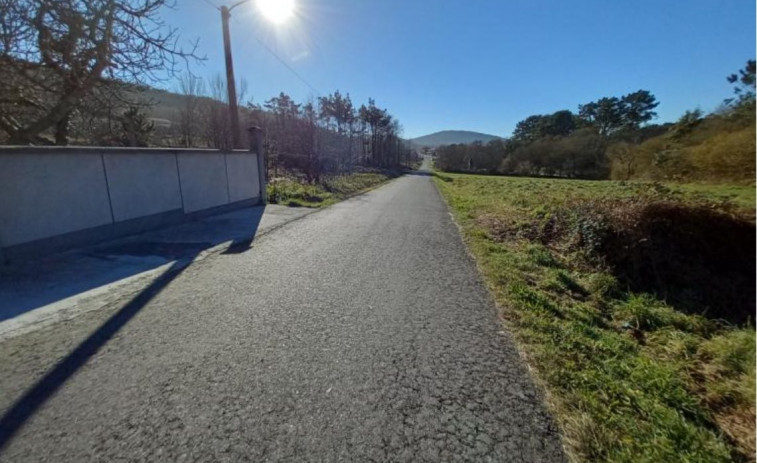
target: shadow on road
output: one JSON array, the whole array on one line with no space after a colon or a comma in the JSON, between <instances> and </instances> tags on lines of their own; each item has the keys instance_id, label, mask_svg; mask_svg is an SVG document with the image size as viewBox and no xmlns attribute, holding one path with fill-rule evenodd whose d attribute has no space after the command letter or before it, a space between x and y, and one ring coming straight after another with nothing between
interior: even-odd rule
<instances>
[{"instance_id":1,"label":"shadow on road","mask_svg":"<svg viewBox=\"0 0 757 463\"><path fill-rule=\"evenodd\" d=\"M408 173L408 175L413 176L425 176L430 177L434 175L432 172L428 171L423 171L417 170L419 171L412 171Z\"/></svg>"},{"instance_id":2,"label":"shadow on road","mask_svg":"<svg viewBox=\"0 0 757 463\"><path fill-rule=\"evenodd\" d=\"M239 254L244 252L250 249L253 239L253 237L245 239L236 241L234 241L222 254L228 255L233 254Z\"/></svg>"},{"instance_id":3,"label":"shadow on road","mask_svg":"<svg viewBox=\"0 0 757 463\"><path fill-rule=\"evenodd\" d=\"M66 382L151 300L191 264L192 258L177 261L162 275L136 296L95 331L29 389L5 413L0 419L0 451L8 444L20 429L48 399L52 397Z\"/></svg>"},{"instance_id":4,"label":"shadow on road","mask_svg":"<svg viewBox=\"0 0 757 463\"><path fill-rule=\"evenodd\" d=\"M180 225L152 231L91 247L32 261L0 268L0 322L16 317L30 311L157 268L175 261L195 256L207 249L225 242L234 241L233 249L241 250L248 249L257 232L266 207L253 207L217 216L209 217Z\"/></svg>"},{"instance_id":5,"label":"shadow on road","mask_svg":"<svg viewBox=\"0 0 757 463\"><path fill-rule=\"evenodd\" d=\"M240 253L249 248L256 235L265 207L257 207L231 216L233 223L226 219L209 219L142 235L104 245L88 252L110 257L106 260L112 268L123 264L117 256L129 256L134 259L149 257L142 265L127 267L137 273L173 261L169 268L135 296L123 307L98 328L24 393L0 418L0 453L29 419L92 357L106 344L141 310L172 281L188 268L199 254L210 247L228 241L233 241L227 253ZM71 293L88 289L84 287L67 286L68 293L57 293L56 297L62 298ZM119 275L122 279L124 272L111 272L110 275ZM96 284L104 284L101 279Z\"/></svg>"}]
</instances>

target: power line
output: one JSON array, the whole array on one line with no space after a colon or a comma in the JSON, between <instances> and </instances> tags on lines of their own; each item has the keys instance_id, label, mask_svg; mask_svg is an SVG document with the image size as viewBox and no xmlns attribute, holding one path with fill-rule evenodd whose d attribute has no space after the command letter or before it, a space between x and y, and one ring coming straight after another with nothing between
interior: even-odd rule
<instances>
[{"instance_id":1,"label":"power line","mask_svg":"<svg viewBox=\"0 0 757 463\"><path fill-rule=\"evenodd\" d=\"M322 96L322 92L321 92L311 84L300 74L293 68L282 58L273 50L267 45L253 32L248 30L250 35L267 51L286 68L299 80L319 96ZM236 17L232 17L232 21L235 21L237 24L242 25Z\"/></svg>"},{"instance_id":2,"label":"power line","mask_svg":"<svg viewBox=\"0 0 757 463\"><path fill-rule=\"evenodd\" d=\"M209 0L202 0L206 3L212 7L217 10L220 10L220 8L214 4L214 3Z\"/></svg>"},{"instance_id":3,"label":"power line","mask_svg":"<svg viewBox=\"0 0 757 463\"><path fill-rule=\"evenodd\" d=\"M303 77L295 70L284 60L280 57L269 47L260 39L256 35L252 34L256 41L265 49L270 53L296 77L303 83L307 86L319 96L323 95L319 90L312 85Z\"/></svg>"}]
</instances>

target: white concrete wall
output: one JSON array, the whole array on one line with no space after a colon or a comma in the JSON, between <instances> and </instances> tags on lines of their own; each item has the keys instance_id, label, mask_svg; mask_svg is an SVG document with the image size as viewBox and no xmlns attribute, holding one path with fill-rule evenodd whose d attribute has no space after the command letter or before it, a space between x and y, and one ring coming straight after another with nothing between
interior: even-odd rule
<instances>
[{"instance_id":1,"label":"white concrete wall","mask_svg":"<svg viewBox=\"0 0 757 463\"><path fill-rule=\"evenodd\" d=\"M231 202L255 198L260 196L260 178L258 170L257 154L230 153L226 155L226 161L229 185L229 196Z\"/></svg>"},{"instance_id":2,"label":"white concrete wall","mask_svg":"<svg viewBox=\"0 0 757 463\"><path fill-rule=\"evenodd\" d=\"M184 211L189 213L223 205L229 202L228 186L226 170L225 157L224 153L215 152L211 153L178 153L179 173L181 180L184 203Z\"/></svg>"},{"instance_id":3,"label":"white concrete wall","mask_svg":"<svg viewBox=\"0 0 757 463\"><path fill-rule=\"evenodd\" d=\"M0 147L0 250L73 232L84 231L98 227L148 217L152 220L162 213L192 213L241 201L259 199L260 182L257 155L245 152L225 153L208 150L126 149L58 147Z\"/></svg>"},{"instance_id":4,"label":"white concrete wall","mask_svg":"<svg viewBox=\"0 0 757 463\"><path fill-rule=\"evenodd\" d=\"M112 154L108 153L103 155L106 169L112 207L115 222L127 220L173 210L182 209L182 201L175 154L138 154L125 152Z\"/></svg>"},{"instance_id":5,"label":"white concrete wall","mask_svg":"<svg viewBox=\"0 0 757 463\"><path fill-rule=\"evenodd\" d=\"M6 247L107 224L112 222L102 158L98 153L82 155L73 153L31 154L5 154L0 151L0 246Z\"/></svg>"}]
</instances>

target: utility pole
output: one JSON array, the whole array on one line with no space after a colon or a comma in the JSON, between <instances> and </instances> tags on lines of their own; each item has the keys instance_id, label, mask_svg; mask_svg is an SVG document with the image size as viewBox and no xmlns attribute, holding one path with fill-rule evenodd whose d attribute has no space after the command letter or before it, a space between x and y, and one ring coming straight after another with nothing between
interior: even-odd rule
<instances>
[{"instance_id":1,"label":"utility pole","mask_svg":"<svg viewBox=\"0 0 757 463\"><path fill-rule=\"evenodd\" d=\"M237 6L250 0L243 0L229 7L223 6L220 8L222 21L223 31L224 52L225 56L228 97L232 135L232 149L241 148L239 119L232 56L231 50L229 26L230 11Z\"/></svg>"}]
</instances>

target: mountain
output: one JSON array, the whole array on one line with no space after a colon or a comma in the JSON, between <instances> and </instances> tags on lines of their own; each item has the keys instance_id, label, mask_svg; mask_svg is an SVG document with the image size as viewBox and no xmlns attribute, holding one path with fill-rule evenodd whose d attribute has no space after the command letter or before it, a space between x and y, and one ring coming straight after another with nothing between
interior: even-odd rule
<instances>
[{"instance_id":1,"label":"mountain","mask_svg":"<svg viewBox=\"0 0 757 463\"><path fill-rule=\"evenodd\" d=\"M502 138L497 136L493 135L470 131L448 130L436 132L431 134L410 139L411 142L419 146L426 146L433 147L452 144L468 144L476 141L480 141L485 144L492 140Z\"/></svg>"}]
</instances>

